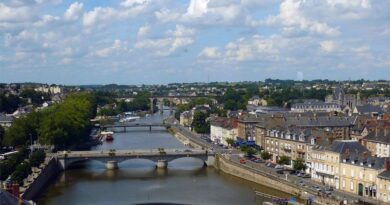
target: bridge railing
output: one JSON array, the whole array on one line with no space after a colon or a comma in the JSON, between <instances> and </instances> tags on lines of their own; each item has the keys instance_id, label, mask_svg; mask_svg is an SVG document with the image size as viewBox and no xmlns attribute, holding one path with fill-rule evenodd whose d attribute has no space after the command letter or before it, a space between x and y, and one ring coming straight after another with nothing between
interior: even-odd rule
<instances>
[{"instance_id":1,"label":"bridge railing","mask_svg":"<svg viewBox=\"0 0 390 205\"><path fill-rule=\"evenodd\" d=\"M149 155L160 155L158 154L171 155L179 154L186 155L201 155L205 154L209 155L213 155L213 153L208 151L200 150L190 150L186 149L182 150L178 149L164 149L164 153L160 152L162 151L158 149L151 149L149 150L113 150L81 151L69 151L59 152L57 153L57 157L62 158L71 158L78 157L76 158L89 157L97 157L118 156L131 156L138 155L136 156Z\"/></svg>"}]
</instances>

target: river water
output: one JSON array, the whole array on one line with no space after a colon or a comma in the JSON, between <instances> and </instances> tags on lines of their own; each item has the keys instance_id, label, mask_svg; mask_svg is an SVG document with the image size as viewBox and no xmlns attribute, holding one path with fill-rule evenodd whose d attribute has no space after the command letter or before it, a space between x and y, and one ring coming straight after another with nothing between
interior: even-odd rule
<instances>
[{"instance_id":1,"label":"river water","mask_svg":"<svg viewBox=\"0 0 390 205\"><path fill-rule=\"evenodd\" d=\"M119 170L106 170L105 165L97 161L87 161L61 173L58 179L36 200L38 204L57 205L107 205L111 204L120 205L165 203L169 204L224 205L239 205L262 204L264 199L255 195L254 190L282 197L287 195L274 190L221 173L212 168L202 168L203 162L196 159L180 159L170 162L167 170L158 170L154 168L154 163L147 160L130 160L119 163ZM103 144L92 148L96 150L123 149L155 149L161 147L168 149L185 149L183 145L165 130L161 128L149 132L148 128L133 128L125 133L115 133L113 142ZM166 115L155 114L151 116L140 119L139 123L161 122Z\"/></svg>"}]
</instances>

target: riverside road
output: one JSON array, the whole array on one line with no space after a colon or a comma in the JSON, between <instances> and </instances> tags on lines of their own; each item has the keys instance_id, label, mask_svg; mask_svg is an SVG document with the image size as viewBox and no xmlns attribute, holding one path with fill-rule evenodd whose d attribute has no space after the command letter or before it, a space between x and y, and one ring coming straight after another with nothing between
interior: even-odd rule
<instances>
[{"instance_id":1,"label":"riverside road","mask_svg":"<svg viewBox=\"0 0 390 205\"><path fill-rule=\"evenodd\" d=\"M301 189L313 194L313 197L318 194L318 189L325 190L325 186L312 180L309 178L304 178L289 174L286 173L282 174L277 173L278 169L271 167L266 166L266 163L257 163L246 159L244 164L239 161L243 159L243 153L237 150L225 149L220 146L211 143L204 140L197 135L186 128L182 126L173 118L169 118L165 121L168 123L183 135L187 137L194 142L198 143L200 145L210 149L217 153L222 154L228 159L233 162L240 166L251 168L256 172L260 172L268 175L274 177L284 180L294 185L299 189ZM351 201L356 201L360 200L372 204L382 204L379 201L365 198L338 190L334 190L331 194L334 198L341 199Z\"/></svg>"}]
</instances>

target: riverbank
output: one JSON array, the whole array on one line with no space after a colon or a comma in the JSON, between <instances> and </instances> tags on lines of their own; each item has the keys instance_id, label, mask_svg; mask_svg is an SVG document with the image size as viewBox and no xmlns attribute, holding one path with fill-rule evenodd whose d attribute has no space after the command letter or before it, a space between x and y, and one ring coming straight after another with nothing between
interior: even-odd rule
<instances>
[{"instance_id":1,"label":"riverbank","mask_svg":"<svg viewBox=\"0 0 390 205\"><path fill-rule=\"evenodd\" d=\"M60 171L59 168L58 163L55 157L48 157L46 161L38 168L33 169L33 173L27 178L27 182L21 191L21 197L26 200L33 200L43 192L44 192L47 187L47 186L53 179L57 177Z\"/></svg>"}]
</instances>

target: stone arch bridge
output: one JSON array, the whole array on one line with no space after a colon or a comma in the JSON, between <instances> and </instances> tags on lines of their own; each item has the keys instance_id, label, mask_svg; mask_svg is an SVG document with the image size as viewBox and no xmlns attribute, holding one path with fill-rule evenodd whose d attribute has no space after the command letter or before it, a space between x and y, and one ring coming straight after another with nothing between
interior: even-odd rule
<instances>
[{"instance_id":1,"label":"stone arch bridge","mask_svg":"<svg viewBox=\"0 0 390 205\"><path fill-rule=\"evenodd\" d=\"M169 162L176 159L185 158L196 158L203 161L205 166L214 166L214 158L215 154L211 152L203 150L106 150L102 151L98 151L75 151L69 152L66 151L57 153L57 157L58 163L61 169L65 170L74 163L89 160L96 160L105 163L108 169L114 169L118 167L117 164L124 161L134 159L145 159L150 160L156 163L156 167L161 168L166 168Z\"/></svg>"}]
</instances>

